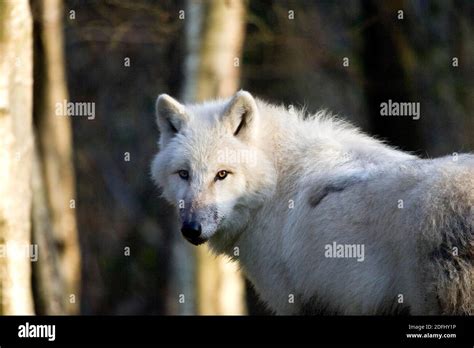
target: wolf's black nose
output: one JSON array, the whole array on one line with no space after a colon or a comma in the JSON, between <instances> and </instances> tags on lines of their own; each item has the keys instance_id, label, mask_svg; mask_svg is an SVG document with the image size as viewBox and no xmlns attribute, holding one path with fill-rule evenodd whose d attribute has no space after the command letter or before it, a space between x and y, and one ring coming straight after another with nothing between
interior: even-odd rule
<instances>
[{"instance_id":1,"label":"wolf's black nose","mask_svg":"<svg viewBox=\"0 0 474 348\"><path fill-rule=\"evenodd\" d=\"M195 221L190 221L192 222L184 222L182 226L181 231L184 237L188 239L192 239L197 238L201 235L201 224Z\"/></svg>"}]
</instances>

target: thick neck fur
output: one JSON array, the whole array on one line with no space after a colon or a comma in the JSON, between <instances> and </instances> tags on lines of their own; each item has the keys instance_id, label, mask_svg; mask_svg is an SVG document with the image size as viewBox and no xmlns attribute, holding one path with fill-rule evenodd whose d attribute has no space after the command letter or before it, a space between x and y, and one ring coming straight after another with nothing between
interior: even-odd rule
<instances>
[{"instance_id":1,"label":"thick neck fur","mask_svg":"<svg viewBox=\"0 0 474 348\"><path fill-rule=\"evenodd\" d=\"M311 176L315 178L314 185L325 185L330 177L337 176L342 169L346 172L367 172L384 164L387 160L394 161L415 158L412 155L393 149L379 141L366 135L353 126L332 116L324 111L309 116L304 114L304 110L290 109L283 106L276 106L257 99L257 104L259 112L259 132L254 144L260 151L268 155L274 167L274 189L269 190L270 194L262 201L262 206L250 212L248 223L238 238L234 239L231 244L222 245L218 240L210 244L217 253L224 253L233 258L234 245L242 243L244 239L250 239L259 218L265 219L261 212L271 206L274 210L278 204L275 200L276 195L284 209L292 198L290 194L309 188L301 187L298 178ZM278 233L278 231L269 231L261 230L257 233ZM246 234L245 238L240 238L242 234ZM283 210L284 215L288 210Z\"/></svg>"},{"instance_id":2,"label":"thick neck fur","mask_svg":"<svg viewBox=\"0 0 474 348\"><path fill-rule=\"evenodd\" d=\"M305 115L303 110L295 110L291 111L283 106L276 106L257 100L260 115L259 136L260 140L255 143L261 151L271 156L277 173L276 192L294 192L294 186L299 183L294 178L311 176L318 177L328 177L335 175L343 169L347 172L362 171L367 172L374 168L379 167L388 161L394 161L412 159L413 155L391 148L378 140L368 136L347 122L338 119L322 110L314 115Z\"/></svg>"},{"instance_id":3,"label":"thick neck fur","mask_svg":"<svg viewBox=\"0 0 474 348\"><path fill-rule=\"evenodd\" d=\"M305 115L303 110L290 110L282 106L276 106L257 100L260 116L261 141L257 143L261 146L263 151L273 155L275 162L280 170L286 172L296 165L299 169L308 161L315 160L319 163L330 166L321 165L317 170L324 172L337 165L350 162L368 165L372 164L376 165L383 163L388 157L392 160L414 158L410 155L394 149L373 138L366 135L350 124L336 118L324 111L320 111L313 115Z\"/></svg>"}]
</instances>

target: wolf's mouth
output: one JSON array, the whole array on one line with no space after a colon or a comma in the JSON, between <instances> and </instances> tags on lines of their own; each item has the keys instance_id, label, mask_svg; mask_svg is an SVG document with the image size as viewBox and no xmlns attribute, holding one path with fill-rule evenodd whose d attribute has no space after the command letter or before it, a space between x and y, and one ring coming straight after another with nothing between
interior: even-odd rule
<instances>
[{"instance_id":1,"label":"wolf's mouth","mask_svg":"<svg viewBox=\"0 0 474 348\"><path fill-rule=\"evenodd\" d=\"M203 243L207 242L208 239L207 238L199 237L188 237L184 236L185 239L192 244L196 246L203 244Z\"/></svg>"}]
</instances>

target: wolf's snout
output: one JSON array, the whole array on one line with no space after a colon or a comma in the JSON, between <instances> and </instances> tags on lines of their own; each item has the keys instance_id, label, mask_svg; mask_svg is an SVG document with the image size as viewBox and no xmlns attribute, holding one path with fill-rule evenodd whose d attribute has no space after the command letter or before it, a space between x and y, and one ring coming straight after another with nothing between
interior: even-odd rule
<instances>
[{"instance_id":1,"label":"wolf's snout","mask_svg":"<svg viewBox=\"0 0 474 348\"><path fill-rule=\"evenodd\" d=\"M202 228L200 223L193 221L187 222L189 221L185 221L182 226L181 231L183 235L187 240L193 244L197 245L201 244L206 241L205 240L205 239L201 237Z\"/></svg>"}]
</instances>

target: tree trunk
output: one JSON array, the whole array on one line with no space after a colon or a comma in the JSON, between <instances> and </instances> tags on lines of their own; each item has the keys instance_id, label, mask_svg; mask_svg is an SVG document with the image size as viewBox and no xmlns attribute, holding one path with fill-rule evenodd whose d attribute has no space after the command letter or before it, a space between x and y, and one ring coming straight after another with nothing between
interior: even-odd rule
<instances>
[{"instance_id":1,"label":"tree trunk","mask_svg":"<svg viewBox=\"0 0 474 348\"><path fill-rule=\"evenodd\" d=\"M32 195L30 184L33 152L32 127L32 24L28 0L2 0L0 4L0 245L2 249L0 260L0 314L10 315L33 314L33 301L31 289L31 259L25 255L31 244L30 235L30 215Z\"/></svg>"},{"instance_id":2,"label":"tree trunk","mask_svg":"<svg viewBox=\"0 0 474 348\"><path fill-rule=\"evenodd\" d=\"M35 22L35 90L35 103L34 116L39 148L40 164L44 180L45 199L49 208L51 223L35 226L34 232L44 236L37 236L40 241L53 240L57 251L50 252L57 253L57 257L50 257L42 262L58 262L58 265L49 265L50 269L58 268L59 276L63 283L62 303L56 308L65 308L67 314L76 314L79 309L80 285L80 259L78 237L75 213L75 182L72 158L72 135L70 119L67 115L56 115L56 104L68 99L64 63L62 18L63 14L62 0L48 0L40 1L32 0ZM43 299L50 304L45 307L45 311L52 310L52 303L57 301L54 294L46 291L42 294L52 297ZM42 279L39 273L38 286L46 286L47 278ZM56 272L52 272L42 274L52 276Z\"/></svg>"},{"instance_id":3,"label":"tree trunk","mask_svg":"<svg viewBox=\"0 0 474 348\"><path fill-rule=\"evenodd\" d=\"M38 152L38 145L36 141L35 147L33 164L32 179L33 200L32 205L32 234L33 243L37 245L41 253L33 266L33 288L35 303L35 312L40 315L57 315L66 313L66 305L64 289L64 280L60 273L59 257L54 236L49 206L47 200L47 195L43 173L41 159Z\"/></svg>"},{"instance_id":4,"label":"tree trunk","mask_svg":"<svg viewBox=\"0 0 474 348\"><path fill-rule=\"evenodd\" d=\"M185 73L186 79L182 98L187 102L200 101L211 98L230 96L236 92L239 85L240 67L240 60L245 30L245 6L243 0L214 1L204 2L189 0L186 12L186 36L187 54L185 64ZM210 254L208 248L201 247L197 249L196 262L197 308L198 314L242 314L246 313L244 292L245 285L236 265L221 257L216 258Z\"/></svg>"}]
</instances>

